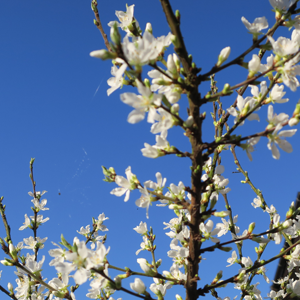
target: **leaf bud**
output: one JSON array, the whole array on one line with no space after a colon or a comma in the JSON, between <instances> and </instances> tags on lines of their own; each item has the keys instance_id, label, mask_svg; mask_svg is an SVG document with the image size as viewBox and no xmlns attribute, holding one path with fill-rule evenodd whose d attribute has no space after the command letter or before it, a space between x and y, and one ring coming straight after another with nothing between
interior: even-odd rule
<instances>
[{"instance_id":1,"label":"leaf bud","mask_svg":"<svg viewBox=\"0 0 300 300\"><path fill-rule=\"evenodd\" d=\"M223 270L219 271L214 279L211 284L215 284L216 283L221 279L223 275L223 271L221 271Z\"/></svg>"},{"instance_id":2,"label":"leaf bud","mask_svg":"<svg viewBox=\"0 0 300 300\"><path fill-rule=\"evenodd\" d=\"M230 90L230 86L227 82L224 86L222 91L223 95L228 95L232 94L232 91Z\"/></svg>"},{"instance_id":3,"label":"leaf bud","mask_svg":"<svg viewBox=\"0 0 300 300\"><path fill-rule=\"evenodd\" d=\"M180 45L178 40L177 36L173 35L172 34L170 39L173 44L175 48L179 48Z\"/></svg>"},{"instance_id":4,"label":"leaf bud","mask_svg":"<svg viewBox=\"0 0 300 300\"><path fill-rule=\"evenodd\" d=\"M211 214L214 215L216 217L222 217L223 218L229 215L230 211L229 213L229 210L226 211L214 212Z\"/></svg>"},{"instance_id":5,"label":"leaf bud","mask_svg":"<svg viewBox=\"0 0 300 300\"><path fill-rule=\"evenodd\" d=\"M250 223L250 224L248 228L248 232L250 235L253 231L255 227L255 223L254 222Z\"/></svg>"},{"instance_id":6,"label":"leaf bud","mask_svg":"<svg viewBox=\"0 0 300 300\"><path fill-rule=\"evenodd\" d=\"M232 251L232 247L219 247L220 250L225 252L229 252Z\"/></svg>"},{"instance_id":7,"label":"leaf bud","mask_svg":"<svg viewBox=\"0 0 300 300\"><path fill-rule=\"evenodd\" d=\"M144 81L145 86L149 88L151 87L151 84L148 78L145 78Z\"/></svg>"},{"instance_id":8,"label":"leaf bud","mask_svg":"<svg viewBox=\"0 0 300 300\"><path fill-rule=\"evenodd\" d=\"M70 250L72 247L66 240L63 235L62 233L61 235L61 244L66 247Z\"/></svg>"},{"instance_id":9,"label":"leaf bud","mask_svg":"<svg viewBox=\"0 0 300 300\"><path fill-rule=\"evenodd\" d=\"M114 22L113 26L111 28L110 32L110 36L112 41L115 45L119 45L121 42L121 38L118 28L117 22Z\"/></svg>"},{"instance_id":10,"label":"leaf bud","mask_svg":"<svg viewBox=\"0 0 300 300\"><path fill-rule=\"evenodd\" d=\"M181 14L180 16L180 11L178 10L175 11L175 16L178 21L179 22L180 22Z\"/></svg>"}]
</instances>

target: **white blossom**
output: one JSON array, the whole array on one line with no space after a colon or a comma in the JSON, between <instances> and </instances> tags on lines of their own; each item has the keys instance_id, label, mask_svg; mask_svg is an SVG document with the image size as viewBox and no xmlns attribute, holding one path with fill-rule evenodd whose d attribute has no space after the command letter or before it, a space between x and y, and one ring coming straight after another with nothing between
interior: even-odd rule
<instances>
[{"instance_id":1,"label":"white blossom","mask_svg":"<svg viewBox=\"0 0 300 300\"><path fill-rule=\"evenodd\" d=\"M268 28L268 23L266 18L264 17L260 17L255 19L253 23L251 23L244 17L241 18L241 19L246 28L248 29L250 33L258 33L262 30Z\"/></svg>"}]
</instances>

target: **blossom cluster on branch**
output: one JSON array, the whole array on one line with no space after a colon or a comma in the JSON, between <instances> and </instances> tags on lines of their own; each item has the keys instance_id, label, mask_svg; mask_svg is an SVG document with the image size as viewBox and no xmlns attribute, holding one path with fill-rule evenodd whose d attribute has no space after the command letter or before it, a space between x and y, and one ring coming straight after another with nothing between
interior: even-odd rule
<instances>
[{"instance_id":1,"label":"blossom cluster on branch","mask_svg":"<svg viewBox=\"0 0 300 300\"><path fill-rule=\"evenodd\" d=\"M34 216L25 215L25 221L19 230L32 229L33 235L18 243L13 242L2 196L0 200L0 210L7 235L0 242L6 257L0 262L5 266L16 267L16 286L9 282L7 289L0 285L0 290L13 299L52 300L64 299L75 300L77 289L89 280L90 288L86 296L92 299L114 299L120 291L134 297L150 300L156 298L160 300L165 299L169 289L176 285L182 288L182 295L177 294L175 299L195 300L209 293L219 300L218 288L233 285L235 289L240 290L240 299L263 299L257 283L253 283L254 277L259 276L269 283L265 266L283 256L287 261L288 276L279 281L281 288L278 292L272 291L266 296L276 300L300 295L300 274L295 271L300 264L300 242L291 243L300 233L300 211L291 203L284 218L279 215L274 205L268 204L261 191L252 182L237 157L236 149L240 147L252 162L255 147L264 137L273 159L280 159L280 149L288 153L294 150L286 138L293 136L298 129L289 129L300 122L300 102L296 103L292 116L282 112L276 115L275 110L280 109L290 99L284 97L286 88L296 92L300 84L297 78L300 74L300 11L297 7L299 0L269 0L275 14L275 22L271 28L266 17L258 17L251 23L243 16L241 21L252 36L252 46L240 55L229 62L231 51L229 46L222 49L211 69L204 74L188 53L180 28L180 11L173 12L170 0L160 0L164 12L171 31L160 37L155 37L150 23L142 30L134 14L134 5L127 6L126 12L116 11L117 20L109 22L110 41L101 25L97 0L92 0L92 7L95 17L94 23L104 38L106 49L91 51L90 56L112 61L111 76L108 80L108 96L125 85L136 88L137 92L125 92L120 95L121 101L133 108L126 120L134 125L146 119L155 138L156 144L145 143L141 151L143 156L153 159L168 155L189 160L191 167L191 182L168 183L160 172L156 172L156 182L149 180L142 183L129 166L125 171L125 176L116 173L115 169L103 167L104 181L117 184L110 193L128 202L134 189L141 194L135 201L136 206L146 209L146 218L151 221L151 206L155 204L163 209L169 209L174 215L172 219L163 223L166 234L171 240L167 254L172 264L168 270L162 270L162 260L155 244L156 235L152 227L143 221L133 229L141 236L140 247L135 254L142 257L136 259L142 271L134 271L127 267L123 269L109 263L109 238L99 234L109 229L103 223L107 218L104 213L92 219L92 225L82 226L78 232L84 238L67 241L62 234L60 245L52 243L56 247L48 252L52 259L49 265L55 268L58 276L49 280L42 273L45 257L37 258L47 239L36 236L39 226L48 221L40 212L47 211L47 200L42 198L46 191L38 192L33 177L33 158L30 162L30 173L33 189L29 194L32 198ZM269 218L269 228L257 230L254 223L250 223L247 229L241 230L238 224L238 218L229 202L231 190L229 180L221 160L222 152L230 149L234 162L245 178L243 182L249 185L256 195L251 204L255 209L261 209ZM228 252L227 267L239 264L239 272L225 279L221 269L211 281L199 277L199 265L206 253L214 251ZM234 85L227 83L219 91L215 77L220 72L235 65L248 69L244 80ZM246 135L237 135L237 130L250 121L260 121L259 109L267 107L267 123L262 131ZM168 141L168 131L180 127L192 151L182 150ZM203 137L207 114L202 108L211 104L211 113L215 134L206 142ZM284 239L290 247L278 252L277 256L261 259L268 245L280 244ZM242 254L245 240L254 242L255 260ZM272 38L278 27L287 27L289 37ZM210 89L203 97L199 91L199 86L210 79ZM232 95L235 90L237 95L229 107L224 108L223 98ZM184 117L180 107L188 104L188 116ZM143 278L154 278L149 287L143 282ZM113 278L109 274L110 269L121 273ZM250 61L246 60L247 54L252 54ZM24 255L25 249L34 252Z\"/></svg>"}]
</instances>

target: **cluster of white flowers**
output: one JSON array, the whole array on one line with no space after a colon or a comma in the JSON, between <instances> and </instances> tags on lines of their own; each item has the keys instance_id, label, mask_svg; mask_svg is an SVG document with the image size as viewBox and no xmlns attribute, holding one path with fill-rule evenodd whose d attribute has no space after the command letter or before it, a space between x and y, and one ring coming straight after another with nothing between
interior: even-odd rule
<instances>
[{"instance_id":1,"label":"cluster of white flowers","mask_svg":"<svg viewBox=\"0 0 300 300\"><path fill-rule=\"evenodd\" d=\"M136 207L146 208L146 218L149 219L149 208L155 202L157 207L168 207L174 214L169 222L163 223L171 240L167 256L173 261L169 270L157 271L163 260L154 258L156 247L154 243L156 236L144 221L133 229L143 237L136 255L151 252L152 263L145 258L138 258L137 262L144 273L135 272L128 268L121 269L108 264L107 257L111 247L105 247L106 237L98 234L109 230L103 223L107 218L103 212L91 225L82 226L78 232L85 240L74 238L72 244L68 243L62 235L61 246L53 243L56 248L48 252L52 258L50 265L56 269L58 276L48 281L41 275L45 256L38 260L39 250L43 249L47 239L36 236L38 227L49 220L38 213L47 210L47 199L41 199L46 192L36 192L32 172L31 177L34 191L29 193L32 198L34 216L25 215L25 221L19 230L32 229L33 234L14 246L10 237L0 241L4 251L9 257L1 261L3 265L17 267L16 288L9 283L7 292L13 299L56 300L64 298L75 300L74 291L81 285L90 280L89 298L114 300L111 296L118 290L129 291L122 287L122 280L133 275L154 277L149 289L159 300L163 300L168 289L175 285L182 285L190 288L199 278L195 267L203 258L202 253L217 250L231 252L227 267L237 264L241 267L239 273L228 279L246 300L263 300L257 283L251 284L254 275L263 275L265 282L269 282L261 255L270 241L280 245L284 237L289 242L300 235L300 216L292 203L283 221L273 205L268 206L259 189L255 188L235 156L234 147L242 147L251 161L255 145L264 137L268 138L267 146L275 159L281 158L277 146L287 153L293 152L292 145L284 138L293 136L297 130L284 128L297 125L300 121L300 102L298 102L291 118L285 113L275 113L278 104L286 103L284 85L294 92L300 85L297 78L300 74L300 16L292 20L289 10L298 0L270 0L277 22L290 28L294 27L290 38L280 37L275 40L269 30L265 35L261 31L269 27L266 17L258 17L251 24L244 16L241 21L252 35L254 44L262 42L258 39L261 35L268 41L265 46L258 45L254 47L273 51L266 59L266 64L262 63L262 52L253 55L248 62L241 61L246 57L239 58L239 63L247 68L246 80L238 85L246 88L239 90L235 101L226 109L222 108L220 97L232 94L234 88L227 83L222 91L218 94L212 75L233 64L235 60L225 65L231 51L230 46L222 49L211 71L203 75L197 75L201 71L192 60L192 56L185 55L180 37L169 33L165 36L155 37L152 32L152 25L147 23L144 34L134 16L134 5L127 6L127 12L117 11L116 15L119 21L113 21L108 24L111 28L111 49L93 51L90 55L97 58L113 60L107 91L108 96L124 85L137 87L138 94L127 92L121 94L121 101L133 108L126 119L130 123L135 124L145 119L151 124L150 132L156 135L156 145L145 143L142 152L145 157L156 158L171 154L190 159L192 163L192 186L185 185L181 180L177 185L172 183L168 186L160 172L156 172L156 182L149 180L142 184L129 166L125 171L126 178L116 174L113 168L103 168L106 182L116 182L117 186L110 193L119 197L124 195L125 203L129 200L131 192L138 190L141 196L135 201ZM228 201L230 196L229 179L224 177L225 168L221 163L221 152L228 149L229 143L239 170L245 177L244 183L249 183L257 196L251 204L254 208L260 208L270 216L270 227L259 234L254 234L254 221L239 236L238 215L234 215ZM264 131L247 136L237 136L232 133L249 120L260 121L259 110L267 105L267 124ZM202 141L201 125L207 113L200 114L200 107L207 102L214 102L213 123L215 127L215 138L209 142ZM281 290L277 292L272 291L267 295L273 299L281 299L287 296L300 295L300 279L289 276L280 280ZM178 125L192 144L192 153L181 151L167 141L168 131ZM287 269L291 275L300 264L300 247L298 244L280 253L287 261ZM143 281L139 277L130 283L131 294L146 299L152 299ZM220 270L210 284L206 284L202 289L194 290L199 296L224 286L221 279L224 274ZM242 256L242 245L247 239L260 244L255 249L258 256L254 263L249 256ZM211 78L211 90L203 99L196 91L195 85ZM191 104L185 118L181 118L179 102L186 93ZM112 279L108 272L109 267L125 273ZM145 66L152 68L143 80L142 71ZM175 53L164 55L171 44L175 47ZM97 0L92 0L92 9L97 12ZM0 209L3 217L5 208L0 199ZM232 115L234 124L230 128L228 120ZM251 96L243 96L249 86ZM270 82L265 81L257 82L264 75ZM70 288L70 277L77 286ZM225 198L225 205L220 203L219 197ZM119 28L126 33L122 40ZM34 252L20 255L26 249ZM214 222L212 218L221 218L221 222ZM237 252L227 245L238 247ZM176 20L180 20L180 14L176 13ZM176 295L176 300L182 300L181 296ZM5 223L8 233L10 227Z\"/></svg>"}]
</instances>

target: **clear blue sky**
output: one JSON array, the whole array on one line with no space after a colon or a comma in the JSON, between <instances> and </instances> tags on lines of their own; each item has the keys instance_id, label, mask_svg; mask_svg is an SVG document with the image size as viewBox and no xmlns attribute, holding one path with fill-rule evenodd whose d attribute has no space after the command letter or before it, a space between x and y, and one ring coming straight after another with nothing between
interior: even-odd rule
<instances>
[{"instance_id":1,"label":"clear blue sky","mask_svg":"<svg viewBox=\"0 0 300 300\"><path fill-rule=\"evenodd\" d=\"M97 218L102 211L110 218L106 223L109 229L107 244L111 249L108 259L111 264L139 271L135 253L143 239L131 228L146 220L145 209L137 209L134 203L140 194L133 193L128 203L110 194L115 185L103 182L101 165L114 166L118 174L123 175L126 168L130 165L140 181L155 180L155 173L159 171L168 179L167 184L183 181L186 186L190 185L188 159L169 157L154 160L142 157L140 150L144 143L155 144L155 138L147 121L132 126L126 120L131 108L121 103L119 89L108 98L106 93L111 64L89 57L90 51L105 48L101 35L93 24L93 13L90 8L90 1L15 1L0 1L1 48L0 65L0 108L1 116L0 139L1 143L0 154L0 193L4 198L15 244L32 234L28 229L21 232L17 229L24 223L24 213L31 215L31 198L26 194L33 189L28 175L30 158L35 157L35 178L38 190L48 190L46 196L50 210L42 215L51 219L39 229L38 235L42 238L48 236L45 249L53 248L50 241L58 242L62 232L70 242L81 227L91 223L91 216ZM174 9L180 9L182 29L188 52L192 53L197 66L206 71L214 64L221 49L230 45L232 50L229 58L234 58L251 45L253 39L241 22L242 15L251 22L257 17L266 16L271 27L274 23L274 15L268 0L236 1L177 1L170 1ZM267 138L261 138L251 164L245 154L239 151L241 162L258 188L262 190L268 204L274 204L282 218L299 190L300 147L299 133L289 139L294 149L292 155L282 152L279 162L273 159L267 147ZM234 215L239 214L239 225L243 231L249 223L258 219L257 233L267 230L268 216L250 205L255 195L248 186L241 185L242 175L234 173L235 168L230 151L224 154L222 161L232 190L228 195ZM169 31L159 1L147 1L139 0L127 5L135 4L135 16L143 30L147 22L152 22L154 36L167 35ZM173 216L169 210L154 207L150 208L148 226L152 225L157 235L157 258L163 258L162 270L168 270L172 263L166 256L171 240L162 232L163 221L168 222ZM200 286L210 283L218 271L225 268L226 260L231 254L216 252L221 257L212 262L209 255L203 255L208 258L200 266ZM99 1L100 18L105 29L109 34L108 22L116 20L115 10L126 10L124 0ZM233 67L216 77L221 89L226 82L233 85L245 79L247 75L246 70L237 67ZM291 102L274 106L276 113L284 112L291 115L299 98L299 90L293 93L284 87ZM180 130L174 129L169 132L169 141L183 151L190 150ZM261 123L247 123L243 129L249 134L261 131L266 127L267 112L265 108L260 111ZM229 286L219 290L219 297L239 295L238 291ZM16 279L4 275L8 268L3 268L1 284L6 287L7 282ZM237 273L238 267L226 268L224 279ZM87 286L79 287L77 299L83 299L87 290ZM254 243L248 242L250 252L245 254L255 260ZM224 99L224 106L228 108L235 99L235 95ZM42 274L49 279L55 276L54 268ZM117 293L114 298L132 299L123 293ZM199 89L203 96L207 91L208 85L203 84ZM150 254L142 251L139 256L150 260ZM272 280L276 262L267 274ZM210 140L211 126L203 136ZM204 107L208 114L206 125L210 122L209 107ZM45 272L50 259L45 250L46 257ZM290 37L290 31L280 30L285 36ZM179 104L183 107L187 104L184 97ZM276 246L271 253L277 253L281 247ZM4 227L0 228L0 236L4 237ZM175 299L173 290L167 299ZM255 281L265 282L261 276ZM265 297L268 290L266 286L263 290ZM123 91L134 91L125 87ZM184 297L183 291L176 291Z\"/></svg>"}]
</instances>

